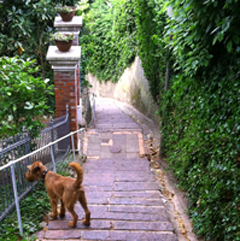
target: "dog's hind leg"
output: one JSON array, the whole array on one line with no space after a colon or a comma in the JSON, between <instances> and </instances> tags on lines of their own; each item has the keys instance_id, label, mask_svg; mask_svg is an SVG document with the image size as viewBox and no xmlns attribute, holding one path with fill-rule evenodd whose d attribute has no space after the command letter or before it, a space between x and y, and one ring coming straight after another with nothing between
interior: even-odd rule
<instances>
[{"instance_id":1,"label":"dog's hind leg","mask_svg":"<svg viewBox=\"0 0 240 241\"><path fill-rule=\"evenodd\" d=\"M74 210L74 205L70 205L72 206L68 206L66 207L71 214L73 218L73 221L72 221L68 223L69 227L76 227L77 219L78 221L78 216Z\"/></svg>"},{"instance_id":2,"label":"dog's hind leg","mask_svg":"<svg viewBox=\"0 0 240 241\"><path fill-rule=\"evenodd\" d=\"M63 200L61 199L60 199L61 204L59 214L60 217L64 217L65 215L65 210L66 212L65 207Z\"/></svg>"},{"instance_id":3,"label":"dog's hind leg","mask_svg":"<svg viewBox=\"0 0 240 241\"><path fill-rule=\"evenodd\" d=\"M85 192L83 192L80 199L79 200L80 203L85 212L86 218L81 222L86 226L90 225L90 216L91 214L87 206L87 200L86 202Z\"/></svg>"},{"instance_id":4,"label":"dog's hind leg","mask_svg":"<svg viewBox=\"0 0 240 241\"><path fill-rule=\"evenodd\" d=\"M50 199L52 209L52 213L50 214L51 218L56 219L58 215L57 208L57 199Z\"/></svg>"}]
</instances>

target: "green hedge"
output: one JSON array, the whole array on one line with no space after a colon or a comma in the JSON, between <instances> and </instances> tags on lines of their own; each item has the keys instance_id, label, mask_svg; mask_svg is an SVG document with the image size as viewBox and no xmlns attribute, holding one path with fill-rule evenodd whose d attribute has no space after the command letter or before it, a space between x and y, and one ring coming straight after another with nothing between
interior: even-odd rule
<instances>
[{"instance_id":1,"label":"green hedge","mask_svg":"<svg viewBox=\"0 0 240 241\"><path fill-rule=\"evenodd\" d=\"M136 28L135 19L133 15L134 7L133 0L113 0L109 1L105 0L96 0L91 6L89 13L85 17L86 27L89 32L89 36L83 44L85 49L85 53L88 57L86 69L96 76L101 81L110 80L116 83L124 71L134 60L136 53L136 41L135 36Z\"/></svg>"},{"instance_id":2,"label":"green hedge","mask_svg":"<svg viewBox=\"0 0 240 241\"><path fill-rule=\"evenodd\" d=\"M159 104L159 114L165 108L165 114L162 118L165 127L161 130L163 137L163 150L170 165L181 186L185 190L190 204L189 209L189 214L193 221L194 231L205 240L228 241L235 241L240 240L240 138L240 83L239 79L240 59L240 27L240 5L238 0L225 0L221 1L211 0L202 1L196 0L137 0L133 1L121 0L96 0L91 6L86 25L90 35L83 44L87 70L97 75L99 81L109 79L116 82L125 69L133 60L136 55L140 56L145 74L149 82L150 90L154 98ZM171 75L169 91L164 92L165 73L168 62L171 67ZM167 17L167 10L169 6L173 7L173 14L172 18Z\"/></svg>"},{"instance_id":3,"label":"green hedge","mask_svg":"<svg viewBox=\"0 0 240 241\"><path fill-rule=\"evenodd\" d=\"M173 16L166 26L166 42L171 35L169 43L174 59L174 74L171 87L166 96L167 109L164 121L163 140L167 158L173 170L181 185L187 193L190 204L189 211L192 218L195 232L207 240L240 240L240 174L239 169L240 161L240 88L239 73L240 65L239 45L240 33L239 29L240 13L240 6L239 1L207 1L203 2L195 0L181 1L168 1L173 7Z\"/></svg>"}]
</instances>

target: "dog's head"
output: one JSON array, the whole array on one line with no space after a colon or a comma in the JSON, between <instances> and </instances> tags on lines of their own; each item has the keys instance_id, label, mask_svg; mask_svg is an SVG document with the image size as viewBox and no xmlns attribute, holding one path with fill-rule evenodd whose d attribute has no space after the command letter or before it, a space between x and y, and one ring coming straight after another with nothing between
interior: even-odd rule
<instances>
[{"instance_id":1,"label":"dog's head","mask_svg":"<svg viewBox=\"0 0 240 241\"><path fill-rule=\"evenodd\" d=\"M25 173L25 177L27 181L32 182L36 181L37 180L42 178L43 172L46 168L42 163L43 162L36 162L31 165L27 166L27 167L29 171Z\"/></svg>"}]
</instances>

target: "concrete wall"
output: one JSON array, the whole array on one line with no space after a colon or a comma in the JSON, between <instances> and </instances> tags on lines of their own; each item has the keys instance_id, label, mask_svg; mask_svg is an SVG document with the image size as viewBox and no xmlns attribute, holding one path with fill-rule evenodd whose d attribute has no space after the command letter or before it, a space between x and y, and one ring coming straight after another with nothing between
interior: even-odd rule
<instances>
[{"instance_id":1,"label":"concrete wall","mask_svg":"<svg viewBox=\"0 0 240 241\"><path fill-rule=\"evenodd\" d=\"M93 92L98 96L103 97L113 98L115 99L124 102L133 106L142 113L154 121L154 122L159 123L160 117L155 114L159 107L155 104L153 99L150 94L148 82L144 75L144 72L141 66L141 61L139 57L136 57L135 60L130 67L126 69L120 79L117 83L113 83L110 81L108 81L101 83L97 81L96 77L90 74L87 75L87 79L93 87L88 91Z\"/></svg>"}]
</instances>

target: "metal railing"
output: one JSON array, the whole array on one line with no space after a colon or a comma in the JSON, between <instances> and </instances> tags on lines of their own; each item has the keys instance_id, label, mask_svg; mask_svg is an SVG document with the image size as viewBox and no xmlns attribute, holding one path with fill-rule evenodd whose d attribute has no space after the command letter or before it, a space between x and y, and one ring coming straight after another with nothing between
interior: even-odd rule
<instances>
[{"instance_id":1,"label":"metal railing","mask_svg":"<svg viewBox=\"0 0 240 241\"><path fill-rule=\"evenodd\" d=\"M68 138L69 139L68 137L71 137L72 146L72 150L74 158L74 162L75 160L75 155L74 138L74 134L81 132L81 133L86 129L82 128L78 130L70 133L69 134L62 137L30 153L21 157L16 160L13 160L9 162L5 165L1 167L0 168L0 172L2 172L5 170L10 169L12 184L11 182L14 196L14 200L17 212L19 229L20 234L24 233L23 232L21 218L19 202L20 199L25 196L27 192L23 194L19 194L19 188L18 181L16 178L15 173L16 173L20 163L21 163L22 167L22 174L23 174L22 178L23 182L29 185L31 185L25 180L24 175L25 171L27 171L28 160L33 156L44 150L50 149L51 154L52 168L55 173L56 171L56 164L55 159L53 153L53 147L60 142Z\"/></svg>"},{"instance_id":2,"label":"metal railing","mask_svg":"<svg viewBox=\"0 0 240 241\"><path fill-rule=\"evenodd\" d=\"M92 94L92 98L90 100L92 114L92 118L91 123L92 121L95 128L96 122L96 114L95 116L96 112L95 114L96 104L96 94L94 93L90 93Z\"/></svg>"},{"instance_id":3,"label":"metal railing","mask_svg":"<svg viewBox=\"0 0 240 241\"><path fill-rule=\"evenodd\" d=\"M25 181L24 174L26 170L26 166L31 164L36 161L40 161L49 168L53 168L52 161L58 162L65 158L69 152L70 148L70 142L69 138L57 142L56 144L52 145L50 149L42 148L48 144L53 142L57 139L69 134L69 119L68 106L67 108L65 116L55 119L45 124L47 128L41 130L39 138L32 139L27 131L13 137L0 141L0 221L15 207L15 197L17 193L18 199L19 200L23 198L36 185ZM20 158L26 156L22 161L18 161L14 166L9 165ZM26 157L29 153L33 153L36 149L38 151L34 154Z\"/></svg>"}]
</instances>

